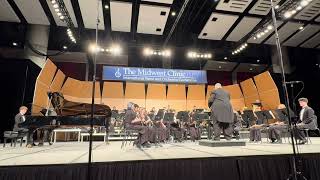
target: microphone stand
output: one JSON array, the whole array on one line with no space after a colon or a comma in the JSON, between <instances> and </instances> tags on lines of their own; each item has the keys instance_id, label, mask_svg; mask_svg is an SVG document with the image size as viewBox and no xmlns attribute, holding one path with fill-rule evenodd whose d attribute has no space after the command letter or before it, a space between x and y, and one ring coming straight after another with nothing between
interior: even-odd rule
<instances>
[{"instance_id":1,"label":"microphone stand","mask_svg":"<svg viewBox=\"0 0 320 180\"><path fill-rule=\"evenodd\" d=\"M92 141L93 135L92 137L93 131L93 123L94 115L95 93L96 75L96 64L97 54L99 50L98 47L98 27L100 22L99 17L99 1L101 0L97 0L97 8L96 27L96 32L95 47L93 61L93 70L92 89L92 94L91 113L90 125L89 136L89 148L88 159L87 176L87 180L91 180L92 176L91 174L92 166Z\"/></svg>"},{"instance_id":2,"label":"microphone stand","mask_svg":"<svg viewBox=\"0 0 320 180\"><path fill-rule=\"evenodd\" d=\"M288 118L289 125L288 126L290 132L292 145L293 155L291 159L292 163L292 173L287 179L297 180L298 175L301 175L301 172L298 172L296 166L296 162L297 156L294 138L293 131L293 124L291 119L289 107L290 107L288 92L286 84L286 79L285 75L283 59L281 47L280 43L279 36L277 28L277 21L275 12L275 8L273 0L270 0L271 4L272 18L273 24L275 31L276 45L278 54L279 62L280 60L281 69L282 81L282 85L285 97L285 104L287 108Z\"/></svg>"}]
</instances>

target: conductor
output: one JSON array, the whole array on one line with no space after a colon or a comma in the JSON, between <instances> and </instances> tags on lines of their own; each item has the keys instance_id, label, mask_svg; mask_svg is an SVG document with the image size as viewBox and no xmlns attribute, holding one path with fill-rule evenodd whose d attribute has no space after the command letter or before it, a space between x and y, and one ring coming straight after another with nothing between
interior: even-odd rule
<instances>
[{"instance_id":1,"label":"conductor","mask_svg":"<svg viewBox=\"0 0 320 180\"><path fill-rule=\"evenodd\" d=\"M231 140L233 131L233 127L232 127L234 120L233 108L230 102L230 94L226 91L222 89L222 85L220 83L216 83L215 86L215 90L211 92L211 93L210 97L208 101L208 105L211 110L211 119L213 123L214 139L212 140L219 141L220 141L220 136L222 130L226 139L227 140Z\"/></svg>"}]
</instances>

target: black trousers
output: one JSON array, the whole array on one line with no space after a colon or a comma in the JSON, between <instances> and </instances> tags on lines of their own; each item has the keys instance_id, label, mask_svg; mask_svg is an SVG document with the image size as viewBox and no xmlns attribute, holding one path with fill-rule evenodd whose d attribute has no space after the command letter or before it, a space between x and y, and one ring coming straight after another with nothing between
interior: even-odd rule
<instances>
[{"instance_id":1,"label":"black trousers","mask_svg":"<svg viewBox=\"0 0 320 180\"><path fill-rule=\"evenodd\" d=\"M34 130L33 129L19 128L15 128L12 130L20 133L27 134L27 144L33 144L34 140L33 142L33 138L34 132L33 134Z\"/></svg>"},{"instance_id":2,"label":"black trousers","mask_svg":"<svg viewBox=\"0 0 320 180\"><path fill-rule=\"evenodd\" d=\"M147 142L153 141L152 140L153 135L154 137L154 131L152 131L152 129L146 126L138 125L129 125L125 127L130 130L134 130L138 131L138 136L136 142L137 144L141 145Z\"/></svg>"},{"instance_id":3,"label":"black trousers","mask_svg":"<svg viewBox=\"0 0 320 180\"><path fill-rule=\"evenodd\" d=\"M233 123L226 123L215 121L213 121L214 140L220 140L221 131L222 132L223 132L225 139L230 140L232 138L233 130Z\"/></svg>"}]
</instances>

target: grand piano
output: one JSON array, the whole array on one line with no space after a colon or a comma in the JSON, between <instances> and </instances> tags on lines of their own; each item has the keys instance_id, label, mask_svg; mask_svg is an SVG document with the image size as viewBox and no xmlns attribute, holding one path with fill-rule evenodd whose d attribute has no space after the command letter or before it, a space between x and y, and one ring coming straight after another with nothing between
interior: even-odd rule
<instances>
[{"instance_id":1,"label":"grand piano","mask_svg":"<svg viewBox=\"0 0 320 180\"><path fill-rule=\"evenodd\" d=\"M25 122L21 123L20 126L21 127L27 128L34 131L37 130L49 130L51 131L56 128L63 127L69 127L90 126L91 116L91 104L86 103L82 103L69 101L64 98L62 93L58 92L49 92L48 95L49 98L53 107L53 111L49 109L44 109L41 111L43 115L41 116L26 116ZM93 123L94 126L103 126L108 128L111 117L111 110L109 106L101 104L94 104L93 113L94 114Z\"/></svg>"}]
</instances>

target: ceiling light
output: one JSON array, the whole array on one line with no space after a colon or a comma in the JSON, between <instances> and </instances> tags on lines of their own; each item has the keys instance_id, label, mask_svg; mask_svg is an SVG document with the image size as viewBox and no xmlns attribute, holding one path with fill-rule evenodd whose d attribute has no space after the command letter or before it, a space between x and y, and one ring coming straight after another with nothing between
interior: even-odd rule
<instances>
[{"instance_id":1,"label":"ceiling light","mask_svg":"<svg viewBox=\"0 0 320 180\"><path fill-rule=\"evenodd\" d=\"M18 44L15 42L12 43L13 46L17 46Z\"/></svg>"},{"instance_id":2,"label":"ceiling light","mask_svg":"<svg viewBox=\"0 0 320 180\"><path fill-rule=\"evenodd\" d=\"M229 58L225 57L223 58L226 60Z\"/></svg>"},{"instance_id":3,"label":"ceiling light","mask_svg":"<svg viewBox=\"0 0 320 180\"><path fill-rule=\"evenodd\" d=\"M260 62L259 58L257 61L258 62Z\"/></svg>"},{"instance_id":4,"label":"ceiling light","mask_svg":"<svg viewBox=\"0 0 320 180\"><path fill-rule=\"evenodd\" d=\"M63 49L67 49L67 46L63 46Z\"/></svg>"},{"instance_id":5,"label":"ceiling light","mask_svg":"<svg viewBox=\"0 0 320 180\"><path fill-rule=\"evenodd\" d=\"M59 5L57 4L53 4L53 8L59 8Z\"/></svg>"},{"instance_id":6,"label":"ceiling light","mask_svg":"<svg viewBox=\"0 0 320 180\"><path fill-rule=\"evenodd\" d=\"M257 33L257 38L260 38L261 37L260 32L258 35Z\"/></svg>"},{"instance_id":7,"label":"ceiling light","mask_svg":"<svg viewBox=\"0 0 320 180\"><path fill-rule=\"evenodd\" d=\"M209 59L213 57L212 56L209 52L208 57Z\"/></svg>"},{"instance_id":8,"label":"ceiling light","mask_svg":"<svg viewBox=\"0 0 320 180\"><path fill-rule=\"evenodd\" d=\"M94 53L98 52L100 49L100 47L95 44L90 44L89 47L89 52Z\"/></svg>"},{"instance_id":9,"label":"ceiling light","mask_svg":"<svg viewBox=\"0 0 320 180\"><path fill-rule=\"evenodd\" d=\"M219 70L220 69L223 67L219 66Z\"/></svg>"},{"instance_id":10,"label":"ceiling light","mask_svg":"<svg viewBox=\"0 0 320 180\"><path fill-rule=\"evenodd\" d=\"M247 47L248 45L249 44L245 43L244 46Z\"/></svg>"},{"instance_id":11,"label":"ceiling light","mask_svg":"<svg viewBox=\"0 0 320 180\"><path fill-rule=\"evenodd\" d=\"M298 11L302 9L302 7L301 6L297 6L296 10Z\"/></svg>"},{"instance_id":12,"label":"ceiling light","mask_svg":"<svg viewBox=\"0 0 320 180\"><path fill-rule=\"evenodd\" d=\"M254 36L253 39L256 40L258 38Z\"/></svg>"},{"instance_id":13,"label":"ceiling light","mask_svg":"<svg viewBox=\"0 0 320 180\"><path fill-rule=\"evenodd\" d=\"M171 14L171 16L176 16L176 12L173 11Z\"/></svg>"},{"instance_id":14,"label":"ceiling light","mask_svg":"<svg viewBox=\"0 0 320 180\"><path fill-rule=\"evenodd\" d=\"M275 9L277 9L281 6L277 5L276 4Z\"/></svg>"},{"instance_id":15,"label":"ceiling light","mask_svg":"<svg viewBox=\"0 0 320 180\"><path fill-rule=\"evenodd\" d=\"M251 71L254 69L252 68L248 69Z\"/></svg>"},{"instance_id":16,"label":"ceiling light","mask_svg":"<svg viewBox=\"0 0 320 180\"><path fill-rule=\"evenodd\" d=\"M232 56L233 55L236 53L232 52Z\"/></svg>"},{"instance_id":17,"label":"ceiling light","mask_svg":"<svg viewBox=\"0 0 320 180\"><path fill-rule=\"evenodd\" d=\"M170 57L171 55L171 50L165 50L162 54L167 57Z\"/></svg>"},{"instance_id":18,"label":"ceiling light","mask_svg":"<svg viewBox=\"0 0 320 180\"><path fill-rule=\"evenodd\" d=\"M101 47L100 51L103 52L106 50L102 48Z\"/></svg>"},{"instance_id":19,"label":"ceiling light","mask_svg":"<svg viewBox=\"0 0 320 180\"><path fill-rule=\"evenodd\" d=\"M267 28L268 30L272 30L273 28L273 26L272 25L268 25Z\"/></svg>"},{"instance_id":20,"label":"ceiling light","mask_svg":"<svg viewBox=\"0 0 320 180\"><path fill-rule=\"evenodd\" d=\"M302 25L300 28L299 26L299 30L303 30L304 28Z\"/></svg>"},{"instance_id":21,"label":"ceiling light","mask_svg":"<svg viewBox=\"0 0 320 180\"><path fill-rule=\"evenodd\" d=\"M61 10L57 8L53 9L56 11L54 12L59 12Z\"/></svg>"},{"instance_id":22,"label":"ceiling light","mask_svg":"<svg viewBox=\"0 0 320 180\"><path fill-rule=\"evenodd\" d=\"M64 16L60 16L60 19L63 20L64 18Z\"/></svg>"},{"instance_id":23,"label":"ceiling light","mask_svg":"<svg viewBox=\"0 0 320 180\"><path fill-rule=\"evenodd\" d=\"M155 51L152 53L155 55L157 55L157 52Z\"/></svg>"},{"instance_id":24,"label":"ceiling light","mask_svg":"<svg viewBox=\"0 0 320 180\"><path fill-rule=\"evenodd\" d=\"M265 31L264 29L264 33L268 33L269 31L267 28Z\"/></svg>"},{"instance_id":25,"label":"ceiling light","mask_svg":"<svg viewBox=\"0 0 320 180\"><path fill-rule=\"evenodd\" d=\"M152 54L152 50L149 48L144 48L143 53L145 56L148 56Z\"/></svg>"},{"instance_id":26,"label":"ceiling light","mask_svg":"<svg viewBox=\"0 0 320 180\"><path fill-rule=\"evenodd\" d=\"M292 15L297 13L297 11L296 10L292 10L291 13Z\"/></svg>"},{"instance_id":27,"label":"ceiling light","mask_svg":"<svg viewBox=\"0 0 320 180\"><path fill-rule=\"evenodd\" d=\"M199 58L200 56L201 55L197 54L196 57Z\"/></svg>"},{"instance_id":28,"label":"ceiling light","mask_svg":"<svg viewBox=\"0 0 320 180\"><path fill-rule=\"evenodd\" d=\"M308 1L304 0L302 1L301 1L300 5L303 7L307 6L309 3Z\"/></svg>"},{"instance_id":29,"label":"ceiling light","mask_svg":"<svg viewBox=\"0 0 320 180\"><path fill-rule=\"evenodd\" d=\"M263 36L266 34L263 32L260 33L262 37Z\"/></svg>"},{"instance_id":30,"label":"ceiling light","mask_svg":"<svg viewBox=\"0 0 320 180\"><path fill-rule=\"evenodd\" d=\"M286 18L290 18L292 15L288 10L285 14L284 12L284 17Z\"/></svg>"},{"instance_id":31,"label":"ceiling light","mask_svg":"<svg viewBox=\"0 0 320 180\"><path fill-rule=\"evenodd\" d=\"M111 48L112 53L115 55L117 55L121 54L122 49L121 48L119 45L113 45Z\"/></svg>"},{"instance_id":32,"label":"ceiling light","mask_svg":"<svg viewBox=\"0 0 320 180\"><path fill-rule=\"evenodd\" d=\"M193 52L189 51L187 54L188 59L189 58L193 58Z\"/></svg>"},{"instance_id":33,"label":"ceiling light","mask_svg":"<svg viewBox=\"0 0 320 180\"><path fill-rule=\"evenodd\" d=\"M105 5L105 7L104 5L105 9L109 9L109 5Z\"/></svg>"},{"instance_id":34,"label":"ceiling light","mask_svg":"<svg viewBox=\"0 0 320 180\"><path fill-rule=\"evenodd\" d=\"M51 0L51 3L54 4L57 2L55 0Z\"/></svg>"},{"instance_id":35,"label":"ceiling light","mask_svg":"<svg viewBox=\"0 0 320 180\"><path fill-rule=\"evenodd\" d=\"M63 14L59 12L58 11L57 15L60 16Z\"/></svg>"}]
</instances>

